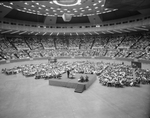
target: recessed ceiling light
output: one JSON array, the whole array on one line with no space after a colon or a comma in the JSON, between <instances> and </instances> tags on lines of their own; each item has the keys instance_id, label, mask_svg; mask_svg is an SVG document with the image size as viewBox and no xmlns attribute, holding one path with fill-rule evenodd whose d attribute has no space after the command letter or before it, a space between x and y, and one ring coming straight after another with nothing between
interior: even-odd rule
<instances>
[{"instance_id":1,"label":"recessed ceiling light","mask_svg":"<svg viewBox=\"0 0 150 118\"><path fill-rule=\"evenodd\" d=\"M97 11L95 12L99 12L101 11Z\"/></svg>"},{"instance_id":2,"label":"recessed ceiling light","mask_svg":"<svg viewBox=\"0 0 150 118\"><path fill-rule=\"evenodd\" d=\"M86 8L89 8L89 6L86 6Z\"/></svg>"},{"instance_id":3,"label":"recessed ceiling light","mask_svg":"<svg viewBox=\"0 0 150 118\"><path fill-rule=\"evenodd\" d=\"M31 5L31 7L36 7L33 5Z\"/></svg>"},{"instance_id":4,"label":"recessed ceiling light","mask_svg":"<svg viewBox=\"0 0 150 118\"><path fill-rule=\"evenodd\" d=\"M99 0L98 2L100 3L103 2Z\"/></svg>"},{"instance_id":5,"label":"recessed ceiling light","mask_svg":"<svg viewBox=\"0 0 150 118\"><path fill-rule=\"evenodd\" d=\"M81 10L83 12L86 10Z\"/></svg>"},{"instance_id":6,"label":"recessed ceiling light","mask_svg":"<svg viewBox=\"0 0 150 118\"><path fill-rule=\"evenodd\" d=\"M93 10L91 8L87 10Z\"/></svg>"},{"instance_id":7,"label":"recessed ceiling light","mask_svg":"<svg viewBox=\"0 0 150 118\"><path fill-rule=\"evenodd\" d=\"M46 9L46 11L49 11L49 9Z\"/></svg>"},{"instance_id":8,"label":"recessed ceiling light","mask_svg":"<svg viewBox=\"0 0 150 118\"><path fill-rule=\"evenodd\" d=\"M13 5L12 1L10 4Z\"/></svg>"},{"instance_id":9,"label":"recessed ceiling light","mask_svg":"<svg viewBox=\"0 0 150 118\"><path fill-rule=\"evenodd\" d=\"M40 5L43 7L45 7L45 5Z\"/></svg>"},{"instance_id":10,"label":"recessed ceiling light","mask_svg":"<svg viewBox=\"0 0 150 118\"><path fill-rule=\"evenodd\" d=\"M94 3L93 6L96 6L97 4L98 3Z\"/></svg>"},{"instance_id":11,"label":"recessed ceiling light","mask_svg":"<svg viewBox=\"0 0 150 118\"><path fill-rule=\"evenodd\" d=\"M110 10L106 12L111 12L111 10Z\"/></svg>"},{"instance_id":12,"label":"recessed ceiling light","mask_svg":"<svg viewBox=\"0 0 150 118\"><path fill-rule=\"evenodd\" d=\"M103 7L104 7L104 3L103 5L100 6Z\"/></svg>"},{"instance_id":13,"label":"recessed ceiling light","mask_svg":"<svg viewBox=\"0 0 150 118\"><path fill-rule=\"evenodd\" d=\"M95 7L95 9L98 9L98 7Z\"/></svg>"},{"instance_id":14,"label":"recessed ceiling light","mask_svg":"<svg viewBox=\"0 0 150 118\"><path fill-rule=\"evenodd\" d=\"M52 6L51 9L54 9Z\"/></svg>"},{"instance_id":15,"label":"recessed ceiling light","mask_svg":"<svg viewBox=\"0 0 150 118\"><path fill-rule=\"evenodd\" d=\"M53 12L56 12L56 10L53 10Z\"/></svg>"},{"instance_id":16,"label":"recessed ceiling light","mask_svg":"<svg viewBox=\"0 0 150 118\"><path fill-rule=\"evenodd\" d=\"M28 8L23 8L26 10Z\"/></svg>"},{"instance_id":17,"label":"recessed ceiling light","mask_svg":"<svg viewBox=\"0 0 150 118\"><path fill-rule=\"evenodd\" d=\"M41 9L41 7L37 8L40 9Z\"/></svg>"},{"instance_id":18,"label":"recessed ceiling light","mask_svg":"<svg viewBox=\"0 0 150 118\"><path fill-rule=\"evenodd\" d=\"M53 2L51 1L48 3L53 4Z\"/></svg>"},{"instance_id":19,"label":"recessed ceiling light","mask_svg":"<svg viewBox=\"0 0 150 118\"><path fill-rule=\"evenodd\" d=\"M26 1L24 4L28 5L28 3Z\"/></svg>"},{"instance_id":20,"label":"recessed ceiling light","mask_svg":"<svg viewBox=\"0 0 150 118\"><path fill-rule=\"evenodd\" d=\"M36 4L39 5L38 1Z\"/></svg>"},{"instance_id":21,"label":"recessed ceiling light","mask_svg":"<svg viewBox=\"0 0 150 118\"><path fill-rule=\"evenodd\" d=\"M105 10L108 10L108 8L105 8Z\"/></svg>"},{"instance_id":22,"label":"recessed ceiling light","mask_svg":"<svg viewBox=\"0 0 150 118\"><path fill-rule=\"evenodd\" d=\"M84 8L79 8L82 9Z\"/></svg>"}]
</instances>

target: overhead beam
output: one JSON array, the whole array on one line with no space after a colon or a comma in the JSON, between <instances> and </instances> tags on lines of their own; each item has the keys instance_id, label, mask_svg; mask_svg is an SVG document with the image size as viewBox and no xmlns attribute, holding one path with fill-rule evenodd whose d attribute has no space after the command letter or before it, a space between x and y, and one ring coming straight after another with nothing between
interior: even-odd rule
<instances>
[{"instance_id":1,"label":"overhead beam","mask_svg":"<svg viewBox=\"0 0 150 118\"><path fill-rule=\"evenodd\" d=\"M50 34L50 37L53 33L52 31Z\"/></svg>"},{"instance_id":2,"label":"overhead beam","mask_svg":"<svg viewBox=\"0 0 150 118\"><path fill-rule=\"evenodd\" d=\"M43 33L44 36L47 32L44 32L46 33Z\"/></svg>"},{"instance_id":3,"label":"overhead beam","mask_svg":"<svg viewBox=\"0 0 150 118\"><path fill-rule=\"evenodd\" d=\"M11 32L10 34L13 34L19 32L21 31L13 31L15 32Z\"/></svg>"},{"instance_id":4,"label":"overhead beam","mask_svg":"<svg viewBox=\"0 0 150 118\"><path fill-rule=\"evenodd\" d=\"M19 33L19 35L22 34L26 33L28 31L24 31L24 32Z\"/></svg>"},{"instance_id":5,"label":"overhead beam","mask_svg":"<svg viewBox=\"0 0 150 118\"><path fill-rule=\"evenodd\" d=\"M142 28L134 27L136 29L142 30L149 31L149 29Z\"/></svg>"},{"instance_id":6,"label":"overhead beam","mask_svg":"<svg viewBox=\"0 0 150 118\"><path fill-rule=\"evenodd\" d=\"M0 33L3 33L1 34L11 32L13 30L8 30Z\"/></svg>"}]
</instances>

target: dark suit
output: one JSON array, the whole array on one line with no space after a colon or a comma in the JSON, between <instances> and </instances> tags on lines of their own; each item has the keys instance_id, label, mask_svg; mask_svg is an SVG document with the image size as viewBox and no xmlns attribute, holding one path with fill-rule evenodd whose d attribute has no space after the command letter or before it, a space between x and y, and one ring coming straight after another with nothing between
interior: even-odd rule
<instances>
[{"instance_id":1,"label":"dark suit","mask_svg":"<svg viewBox=\"0 0 150 118\"><path fill-rule=\"evenodd\" d=\"M70 72L71 71L67 70L67 76L69 79Z\"/></svg>"}]
</instances>

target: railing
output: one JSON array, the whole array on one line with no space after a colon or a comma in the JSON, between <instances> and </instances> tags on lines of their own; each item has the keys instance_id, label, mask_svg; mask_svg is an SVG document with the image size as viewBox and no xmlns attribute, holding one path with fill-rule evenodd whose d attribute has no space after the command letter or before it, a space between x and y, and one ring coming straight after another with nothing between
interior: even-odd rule
<instances>
[{"instance_id":1,"label":"railing","mask_svg":"<svg viewBox=\"0 0 150 118\"><path fill-rule=\"evenodd\" d=\"M116 61L126 62L137 61L142 63L143 64L150 64L150 60L139 60L124 58L119 58L105 57L72 57L66 56L68 57L55 57L58 59L93 59L94 61L94 59L102 61L100 60L109 60L107 61L111 60ZM42 60L48 60L48 57L44 57L42 58L36 58L22 59L8 60L0 61L0 64L13 63L27 61Z\"/></svg>"},{"instance_id":2,"label":"railing","mask_svg":"<svg viewBox=\"0 0 150 118\"><path fill-rule=\"evenodd\" d=\"M96 25L94 27L90 24L82 24L82 27L81 24L73 25L70 28L70 24L69 26L68 23L66 28L62 28L65 26L63 25L60 26L58 25L57 24L52 28L51 26L47 26L43 24L38 24L32 23L34 22L19 21L8 19L1 19L0 22L0 27L1 29L14 30L36 32L54 32L59 33L64 32L68 33L75 32L91 32L102 31L117 30L131 28L142 26L150 25L150 16L138 16L136 17L126 18L113 21L105 22L101 24L97 24L100 27L96 27ZM22 23L22 26L18 24ZM42 25L43 28L40 27L40 25ZM34 25L36 27L31 27ZM28 26L25 25L28 23ZM58 28L57 28L58 26L60 27Z\"/></svg>"}]
</instances>

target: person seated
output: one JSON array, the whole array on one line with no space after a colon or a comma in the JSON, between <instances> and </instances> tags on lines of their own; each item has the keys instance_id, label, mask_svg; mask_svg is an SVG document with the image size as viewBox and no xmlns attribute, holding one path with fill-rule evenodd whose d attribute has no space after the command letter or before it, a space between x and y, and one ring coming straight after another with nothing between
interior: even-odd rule
<instances>
[{"instance_id":1,"label":"person seated","mask_svg":"<svg viewBox=\"0 0 150 118\"><path fill-rule=\"evenodd\" d=\"M78 78L78 82L84 82L84 77L82 75L79 80Z\"/></svg>"},{"instance_id":2,"label":"person seated","mask_svg":"<svg viewBox=\"0 0 150 118\"><path fill-rule=\"evenodd\" d=\"M72 79L73 78L75 77L75 73L72 69L72 71L70 71L70 75Z\"/></svg>"},{"instance_id":3,"label":"person seated","mask_svg":"<svg viewBox=\"0 0 150 118\"><path fill-rule=\"evenodd\" d=\"M85 81L86 82L90 81L89 80L89 78L86 74Z\"/></svg>"}]
</instances>

